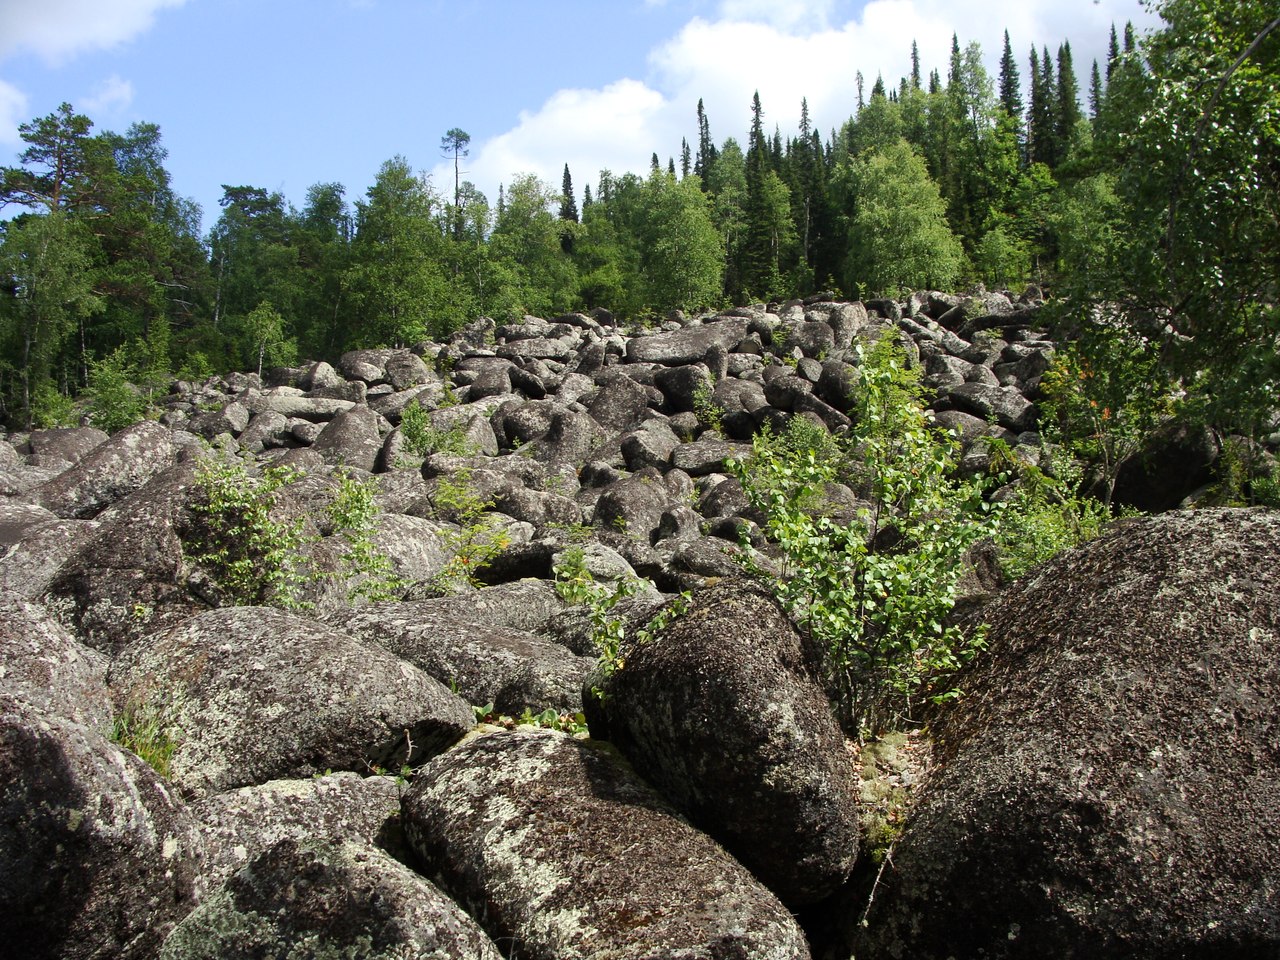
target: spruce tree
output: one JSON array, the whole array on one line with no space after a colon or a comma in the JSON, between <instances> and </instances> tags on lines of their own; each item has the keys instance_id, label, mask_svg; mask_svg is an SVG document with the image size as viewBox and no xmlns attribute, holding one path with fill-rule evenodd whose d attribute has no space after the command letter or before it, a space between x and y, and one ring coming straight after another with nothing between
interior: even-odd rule
<instances>
[{"instance_id":1,"label":"spruce tree","mask_svg":"<svg viewBox=\"0 0 1280 960\"><path fill-rule=\"evenodd\" d=\"M913 38L911 49L911 84L912 88L917 90L921 88L921 81L920 60L917 42ZM1007 41L1007 32L1006 34L1006 43Z\"/></svg>"},{"instance_id":2,"label":"spruce tree","mask_svg":"<svg viewBox=\"0 0 1280 960\"><path fill-rule=\"evenodd\" d=\"M1115 26L1113 22L1110 31L1106 72L1106 78L1108 83L1110 83L1115 67L1120 55L1119 43Z\"/></svg>"},{"instance_id":3,"label":"spruce tree","mask_svg":"<svg viewBox=\"0 0 1280 960\"><path fill-rule=\"evenodd\" d=\"M1007 29L1004 33L1004 47L999 69L998 90L1000 104L1012 128L1015 141L1021 154L1025 159L1025 133L1023 119L1024 106L1020 91L1020 79L1017 65L1011 47Z\"/></svg>"},{"instance_id":4,"label":"spruce tree","mask_svg":"<svg viewBox=\"0 0 1280 960\"><path fill-rule=\"evenodd\" d=\"M685 179L690 175L691 169L691 150L687 138L682 137L681 160L681 179Z\"/></svg>"},{"instance_id":5,"label":"spruce tree","mask_svg":"<svg viewBox=\"0 0 1280 960\"><path fill-rule=\"evenodd\" d=\"M1072 62L1070 43L1065 41L1058 49L1057 68L1056 106L1054 121L1054 149L1055 163L1061 163L1066 159L1073 141L1075 128L1082 115L1079 101L1078 84Z\"/></svg>"},{"instance_id":6,"label":"spruce tree","mask_svg":"<svg viewBox=\"0 0 1280 960\"><path fill-rule=\"evenodd\" d=\"M716 148L711 138L709 126L704 107L703 101L700 97L697 106L698 136L698 146L694 164L694 171L701 179L704 190L709 189L710 172L716 156Z\"/></svg>"},{"instance_id":7,"label":"spruce tree","mask_svg":"<svg viewBox=\"0 0 1280 960\"><path fill-rule=\"evenodd\" d=\"M585 217L587 211L594 203L590 184L589 183L584 186L584 192L582 204L582 212Z\"/></svg>"},{"instance_id":8,"label":"spruce tree","mask_svg":"<svg viewBox=\"0 0 1280 960\"><path fill-rule=\"evenodd\" d=\"M1095 127L1098 122L1104 97L1100 70L1098 61L1094 58L1091 71L1089 97L1090 119Z\"/></svg>"},{"instance_id":9,"label":"spruce tree","mask_svg":"<svg viewBox=\"0 0 1280 960\"><path fill-rule=\"evenodd\" d=\"M579 222L579 211L574 196L574 190L568 164L566 163L563 170L561 203L559 213L559 219L566 221Z\"/></svg>"}]
</instances>

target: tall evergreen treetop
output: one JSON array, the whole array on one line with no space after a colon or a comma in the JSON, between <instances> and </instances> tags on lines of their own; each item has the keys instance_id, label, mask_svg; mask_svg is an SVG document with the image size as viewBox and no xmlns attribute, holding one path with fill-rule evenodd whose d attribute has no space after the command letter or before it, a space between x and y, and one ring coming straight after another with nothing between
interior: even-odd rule
<instances>
[{"instance_id":1,"label":"tall evergreen treetop","mask_svg":"<svg viewBox=\"0 0 1280 960\"><path fill-rule=\"evenodd\" d=\"M579 222L579 213L575 198L569 166L565 163L562 177L561 204L559 210L559 219L566 221Z\"/></svg>"}]
</instances>

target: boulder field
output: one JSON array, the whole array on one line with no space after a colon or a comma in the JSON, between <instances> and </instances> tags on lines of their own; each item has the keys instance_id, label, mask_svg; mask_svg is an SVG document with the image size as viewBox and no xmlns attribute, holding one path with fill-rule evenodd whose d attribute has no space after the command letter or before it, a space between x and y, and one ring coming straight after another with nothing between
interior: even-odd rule
<instances>
[{"instance_id":1,"label":"boulder field","mask_svg":"<svg viewBox=\"0 0 1280 960\"><path fill-rule=\"evenodd\" d=\"M964 608L987 627L987 648L963 677L964 698L939 710L912 748L929 760L885 771L838 727L808 638L734 556L755 546L757 565L772 563L754 511L725 462L747 455L753 432L800 416L829 431L846 431L858 347L889 334L921 372L936 419L962 436L965 469L982 469L986 438L1001 437L1022 457L1037 457L1039 382L1056 348L1039 299L918 293L902 301L839 302L821 297L623 330L605 313L470 324L445 343L352 352L338 361L174 384L157 417L109 436L88 426L9 435L0 450L0 953L13 958L709 958L1275 958L1280 942L1280 513L1258 509L1172 510L1195 492L1219 451L1213 436L1164 439L1185 453L1128 470L1116 494L1161 514L1127 521ZM287 467L269 512L290 533L288 610L226 587L199 478L208 461L241 464L247 484ZM563 600L554 578L568 563L630 593L607 613L629 630L607 666L593 643L600 612ZM341 517L353 480L373 494L364 548ZM892 786L903 800L888 831L875 803ZM836 509L855 493L829 490Z\"/></svg>"}]
</instances>

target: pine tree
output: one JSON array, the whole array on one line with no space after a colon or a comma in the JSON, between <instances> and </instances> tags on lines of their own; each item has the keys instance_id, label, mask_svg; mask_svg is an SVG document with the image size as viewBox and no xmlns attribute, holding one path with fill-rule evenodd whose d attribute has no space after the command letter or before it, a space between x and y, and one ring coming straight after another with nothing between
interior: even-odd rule
<instances>
[{"instance_id":1,"label":"pine tree","mask_svg":"<svg viewBox=\"0 0 1280 960\"><path fill-rule=\"evenodd\" d=\"M855 73L855 82L857 94L857 98L856 105L859 113L865 106L864 95L864 78L860 69Z\"/></svg>"},{"instance_id":2,"label":"pine tree","mask_svg":"<svg viewBox=\"0 0 1280 960\"><path fill-rule=\"evenodd\" d=\"M1020 90L1020 79L1017 65L1011 47L1007 29L1004 33L1004 47L1000 65L998 81L998 91L1000 104L1012 128L1014 138L1020 152L1025 158L1025 132L1023 120L1024 108Z\"/></svg>"},{"instance_id":3,"label":"pine tree","mask_svg":"<svg viewBox=\"0 0 1280 960\"><path fill-rule=\"evenodd\" d=\"M681 179L685 179L690 175L691 169L691 150L687 138L682 137L681 160Z\"/></svg>"},{"instance_id":4,"label":"pine tree","mask_svg":"<svg viewBox=\"0 0 1280 960\"><path fill-rule=\"evenodd\" d=\"M911 49L911 87L917 90L921 88L921 81L920 60L917 42L913 38Z\"/></svg>"},{"instance_id":5,"label":"pine tree","mask_svg":"<svg viewBox=\"0 0 1280 960\"><path fill-rule=\"evenodd\" d=\"M667 172L670 177L674 178L676 173L676 169L674 157L669 157L667 169Z\"/></svg>"},{"instance_id":6,"label":"pine tree","mask_svg":"<svg viewBox=\"0 0 1280 960\"><path fill-rule=\"evenodd\" d=\"M589 183L584 186L584 191L582 205L582 212L585 217L586 211L591 207L594 201L593 200L591 188Z\"/></svg>"},{"instance_id":7,"label":"pine tree","mask_svg":"<svg viewBox=\"0 0 1280 960\"><path fill-rule=\"evenodd\" d=\"M1135 30L1131 21L1126 23L1124 30L1123 50L1125 54L1133 54L1137 47Z\"/></svg>"},{"instance_id":8,"label":"pine tree","mask_svg":"<svg viewBox=\"0 0 1280 960\"><path fill-rule=\"evenodd\" d=\"M559 212L559 219L566 221L579 222L579 213L574 194L574 190L568 163L564 166L561 191L562 197Z\"/></svg>"}]
</instances>

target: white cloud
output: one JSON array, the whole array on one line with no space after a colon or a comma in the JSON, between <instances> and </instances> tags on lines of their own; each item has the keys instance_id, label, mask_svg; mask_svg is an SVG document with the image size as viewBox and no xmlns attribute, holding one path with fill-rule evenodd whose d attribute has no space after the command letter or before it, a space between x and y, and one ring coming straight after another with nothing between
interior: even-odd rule
<instances>
[{"instance_id":1,"label":"white cloud","mask_svg":"<svg viewBox=\"0 0 1280 960\"><path fill-rule=\"evenodd\" d=\"M764 22L785 31L807 28L825 28L834 7L834 0L722 0L719 9L722 20Z\"/></svg>"},{"instance_id":2,"label":"white cloud","mask_svg":"<svg viewBox=\"0 0 1280 960\"><path fill-rule=\"evenodd\" d=\"M0 79L0 145L17 148L23 144L17 127L27 120L27 97L21 90Z\"/></svg>"},{"instance_id":3,"label":"white cloud","mask_svg":"<svg viewBox=\"0 0 1280 960\"><path fill-rule=\"evenodd\" d=\"M498 183L509 183L516 173L534 173L558 190L565 162L569 164L579 194L584 183L594 183L600 169L608 168L618 173L634 170L647 170L650 152L671 140L668 105L660 93L635 80L622 79L599 90L570 89L558 91L535 112L521 114L519 123L511 130L484 143L463 161L464 178L472 181L496 204ZM435 186L446 194L452 190L453 168L452 161L439 164L432 173Z\"/></svg>"},{"instance_id":4,"label":"white cloud","mask_svg":"<svg viewBox=\"0 0 1280 960\"><path fill-rule=\"evenodd\" d=\"M891 86L910 72L911 40L917 41L923 71L947 72L953 31L963 46L978 41L994 79L1006 28L1020 67L1024 99L1029 93L1027 57L1032 44L1055 51L1063 40L1070 40L1083 99L1093 58L1104 59L1110 26L1132 19L1139 30L1156 22L1133 0L1078 1L1032 0L1004 6L993 16L988 0L870 0L856 17L833 23L835 0L720 0L717 19L692 18L677 34L650 52L648 80L621 80L599 90L562 90L536 111L523 114L515 129L473 147L469 177L495 201L497 184L531 171L558 188L563 164L568 161L578 190L595 180L600 169L646 174L651 151L664 161L679 152L681 137L696 138L696 103L703 98L713 138L720 144L729 135L743 141L749 128L752 93L759 90L769 134L777 123L785 137L795 134L802 97L807 99L814 127L826 138L856 110L856 74L862 73L867 94L879 74ZM452 184L452 166L436 170L436 185Z\"/></svg>"},{"instance_id":5,"label":"white cloud","mask_svg":"<svg viewBox=\"0 0 1280 960\"><path fill-rule=\"evenodd\" d=\"M83 112L90 115L118 113L128 107L133 100L134 90L132 83L115 74L100 83L91 95L81 99Z\"/></svg>"},{"instance_id":6,"label":"white cloud","mask_svg":"<svg viewBox=\"0 0 1280 960\"><path fill-rule=\"evenodd\" d=\"M85 51L110 48L150 28L159 9L182 6L187 0L7 0L0 4L0 60L21 50L33 52L51 62L61 62Z\"/></svg>"}]
</instances>

